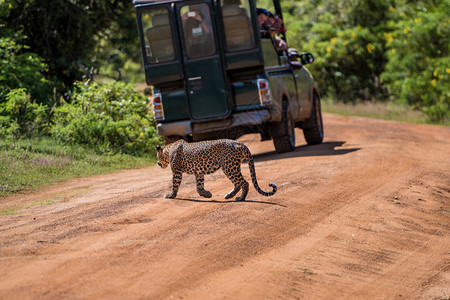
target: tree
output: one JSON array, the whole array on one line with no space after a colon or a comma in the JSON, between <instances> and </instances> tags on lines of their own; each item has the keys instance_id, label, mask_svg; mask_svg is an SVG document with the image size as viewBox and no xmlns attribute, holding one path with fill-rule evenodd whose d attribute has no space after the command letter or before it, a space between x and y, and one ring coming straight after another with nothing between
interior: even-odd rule
<instances>
[{"instance_id":1,"label":"tree","mask_svg":"<svg viewBox=\"0 0 450 300\"><path fill-rule=\"evenodd\" d=\"M284 1L285 8L285 19L288 29L288 41L291 47L296 47L303 51L311 51L316 57L315 63L310 67L318 81L322 94L328 94L344 101L354 101L358 99L370 99L374 97L383 98L386 94L386 90L381 84L379 76L383 72L386 61L384 54L385 46L383 36L379 34L384 31L389 16L388 12L389 8L385 0L346 1L342 0L317 0L312 2L304 0L296 1Z\"/></svg>"},{"instance_id":2,"label":"tree","mask_svg":"<svg viewBox=\"0 0 450 300\"><path fill-rule=\"evenodd\" d=\"M33 53L27 53L23 51L27 48L20 43L24 37L20 36L16 36L15 39L8 37L0 37L0 103L5 102L6 96L11 90L21 88L26 90L31 94L34 99L42 99L39 102L45 103L52 91L49 81L44 78L43 73L47 71L47 66L40 57Z\"/></svg>"},{"instance_id":3,"label":"tree","mask_svg":"<svg viewBox=\"0 0 450 300\"><path fill-rule=\"evenodd\" d=\"M449 116L450 102L450 21L448 17L450 12L450 3L446 1L421 1L417 4L399 3L392 7L393 17L389 24L389 30L385 35L387 46L386 56L388 60L382 79L389 85L391 97L422 110L434 121L442 121Z\"/></svg>"},{"instance_id":4,"label":"tree","mask_svg":"<svg viewBox=\"0 0 450 300\"><path fill-rule=\"evenodd\" d=\"M79 66L80 62L87 66L91 66L93 61L105 47L117 46L117 42L123 43L121 50L127 51L129 49L124 42L132 40L137 41L137 32L135 37L129 27L134 21L132 2L127 0L106 0L102 1L80 0L12 0L6 4L2 4L0 10L6 10L5 6L8 5L9 13L0 15L0 21L8 31L21 31L28 38L24 41L31 51L43 58L48 65L48 77L56 77L63 83L61 90L71 86L76 79L81 79L82 72ZM113 26L118 20L122 23L118 26ZM98 42L103 39L108 42L102 44Z\"/></svg>"}]
</instances>

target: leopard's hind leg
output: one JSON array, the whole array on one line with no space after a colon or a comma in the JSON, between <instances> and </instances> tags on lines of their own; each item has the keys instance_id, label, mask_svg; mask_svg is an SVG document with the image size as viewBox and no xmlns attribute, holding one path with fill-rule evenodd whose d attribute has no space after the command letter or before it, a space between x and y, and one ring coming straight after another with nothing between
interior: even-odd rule
<instances>
[{"instance_id":1,"label":"leopard's hind leg","mask_svg":"<svg viewBox=\"0 0 450 300\"><path fill-rule=\"evenodd\" d=\"M212 196L211 192L205 190L204 187L204 175L202 174L195 174L197 191L200 196L207 198L211 198Z\"/></svg>"},{"instance_id":2,"label":"leopard's hind leg","mask_svg":"<svg viewBox=\"0 0 450 300\"><path fill-rule=\"evenodd\" d=\"M235 201L241 201L245 200L246 197L249 189L249 185L242 175L240 165L240 161L237 161L237 163L230 164L229 166L226 166L222 169L224 173L231 182L235 185L232 191L225 195L225 199L228 199L234 197L239 191L242 187L242 192L241 196L237 197Z\"/></svg>"},{"instance_id":3,"label":"leopard's hind leg","mask_svg":"<svg viewBox=\"0 0 450 300\"><path fill-rule=\"evenodd\" d=\"M233 197L238 193L241 188L242 187L238 186L234 185L236 186L232 189L234 190L232 190L224 196L225 199L229 199Z\"/></svg>"}]
</instances>

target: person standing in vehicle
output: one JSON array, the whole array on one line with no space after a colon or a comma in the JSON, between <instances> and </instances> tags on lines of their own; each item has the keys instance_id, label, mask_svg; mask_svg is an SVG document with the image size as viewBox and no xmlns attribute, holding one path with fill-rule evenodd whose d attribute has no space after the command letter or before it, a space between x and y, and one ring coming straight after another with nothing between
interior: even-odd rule
<instances>
[{"instance_id":1,"label":"person standing in vehicle","mask_svg":"<svg viewBox=\"0 0 450 300\"><path fill-rule=\"evenodd\" d=\"M287 50L287 46L286 41L279 37L278 35L280 35L283 31L284 30L283 23L282 19L277 15L273 15L273 22L270 26L270 35L273 40L274 40L275 44L275 45L279 51L283 51Z\"/></svg>"},{"instance_id":2,"label":"person standing in vehicle","mask_svg":"<svg viewBox=\"0 0 450 300\"><path fill-rule=\"evenodd\" d=\"M257 11L258 24L261 30L262 29L267 29L265 25L268 19L269 12L265 9L258 8Z\"/></svg>"},{"instance_id":3,"label":"person standing in vehicle","mask_svg":"<svg viewBox=\"0 0 450 300\"><path fill-rule=\"evenodd\" d=\"M212 26L208 6L204 4L189 5L189 11L182 15L183 28L187 46L189 47L189 51L191 57L196 56L211 55L215 50L212 32Z\"/></svg>"},{"instance_id":4,"label":"person standing in vehicle","mask_svg":"<svg viewBox=\"0 0 450 300\"><path fill-rule=\"evenodd\" d=\"M257 11L257 17L259 28L261 33L261 37L266 38L270 37L269 36L268 29L269 29L266 24L268 20L269 12L265 9L258 8Z\"/></svg>"}]
</instances>

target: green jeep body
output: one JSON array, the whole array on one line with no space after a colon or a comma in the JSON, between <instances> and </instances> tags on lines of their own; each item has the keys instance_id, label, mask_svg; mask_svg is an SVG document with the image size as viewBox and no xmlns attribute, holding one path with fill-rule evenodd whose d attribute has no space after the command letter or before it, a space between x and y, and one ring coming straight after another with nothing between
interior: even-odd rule
<instances>
[{"instance_id":1,"label":"green jeep body","mask_svg":"<svg viewBox=\"0 0 450 300\"><path fill-rule=\"evenodd\" d=\"M319 94L312 75L303 65L314 60L310 53L297 54L291 50L277 50L274 39L258 26L256 2L252 0L192 0L184 1L134 0L142 49L147 84L153 86L153 108L157 122L158 133L168 142L182 138L189 141L223 138L235 139L247 133L260 133L263 140L273 139L277 152L293 151L295 147L294 127L302 128L308 144L322 143L323 131ZM279 0L274 0L275 13L282 16Z\"/></svg>"}]
</instances>

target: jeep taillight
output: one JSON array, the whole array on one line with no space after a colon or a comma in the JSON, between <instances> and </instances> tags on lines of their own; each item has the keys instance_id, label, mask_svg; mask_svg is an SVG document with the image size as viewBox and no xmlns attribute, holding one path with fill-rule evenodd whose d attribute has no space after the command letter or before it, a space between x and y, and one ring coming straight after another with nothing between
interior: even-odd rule
<instances>
[{"instance_id":1,"label":"jeep taillight","mask_svg":"<svg viewBox=\"0 0 450 300\"><path fill-rule=\"evenodd\" d=\"M155 118L157 121L161 121L164 120L164 112L163 108L162 99L161 93L155 93L152 98L153 107Z\"/></svg>"},{"instance_id":2,"label":"jeep taillight","mask_svg":"<svg viewBox=\"0 0 450 300\"><path fill-rule=\"evenodd\" d=\"M260 89L265 89L267 88L268 84L267 80L263 79L259 79L261 80L258 80L258 84Z\"/></svg>"},{"instance_id":3,"label":"jeep taillight","mask_svg":"<svg viewBox=\"0 0 450 300\"><path fill-rule=\"evenodd\" d=\"M273 100L271 92L269 85L269 83L267 79L259 79L257 80L259 96L260 102L262 106L266 106L272 104L273 102Z\"/></svg>"}]
</instances>

